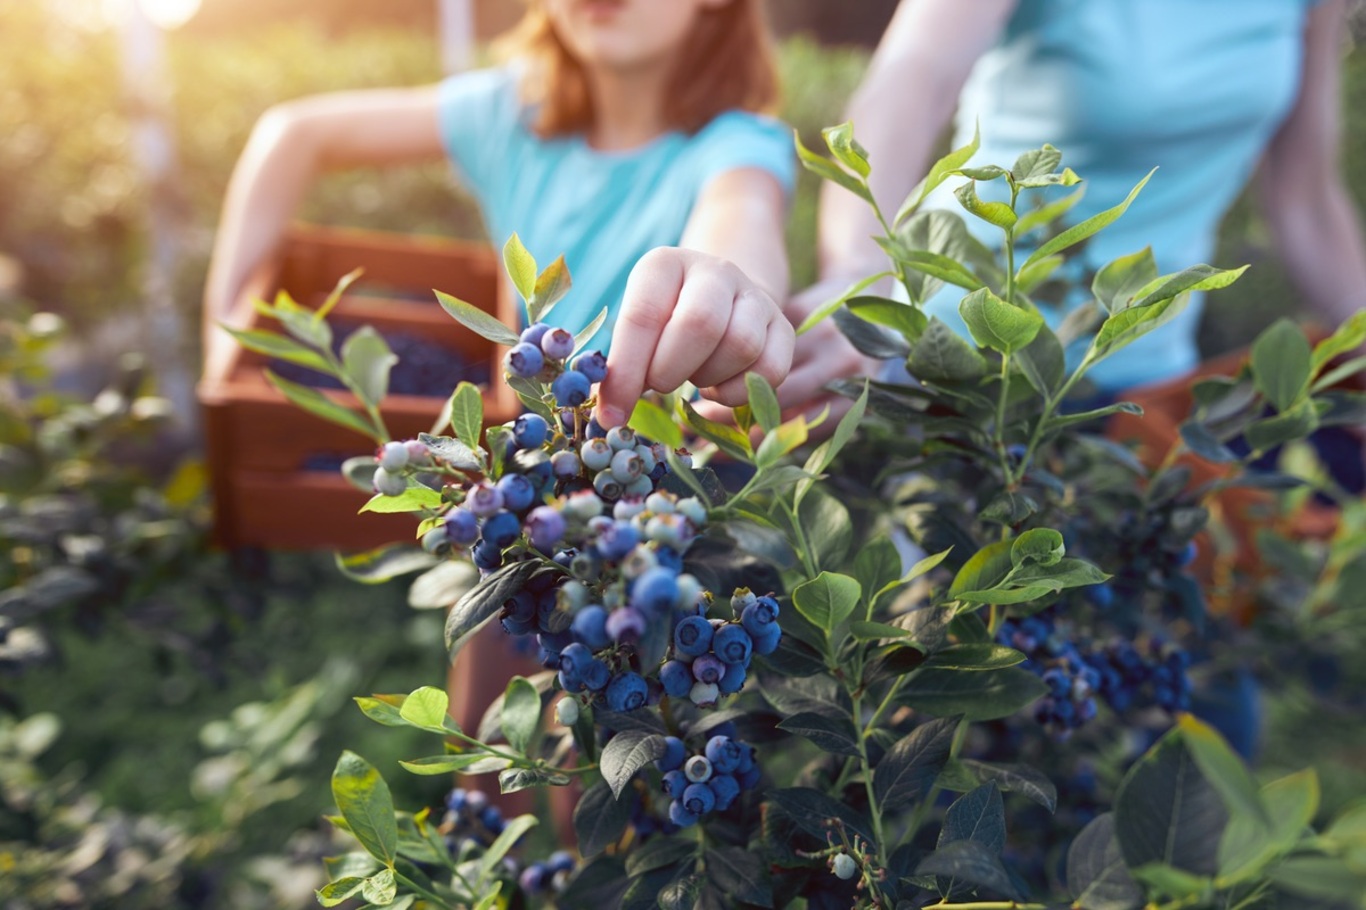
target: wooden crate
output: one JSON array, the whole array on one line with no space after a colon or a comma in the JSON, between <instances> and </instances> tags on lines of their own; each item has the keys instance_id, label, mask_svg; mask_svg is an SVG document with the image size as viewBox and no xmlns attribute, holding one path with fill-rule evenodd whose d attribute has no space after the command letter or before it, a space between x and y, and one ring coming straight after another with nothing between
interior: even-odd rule
<instances>
[{"instance_id":1,"label":"wooden crate","mask_svg":"<svg viewBox=\"0 0 1366 910\"><path fill-rule=\"evenodd\" d=\"M215 538L223 546L298 550L316 548L358 550L413 538L414 524L410 515L356 515L367 498L335 472L303 469L311 456L364 454L373 445L365 437L306 413L290 403L267 382L262 371L268 359L234 344L228 357L207 364L199 386L215 509ZM280 250L254 278L228 320L231 324L282 330L252 308L254 298L272 299L282 289L307 308L319 306L341 277L359 266L365 272L333 310L329 322L372 325L383 334L405 332L458 353L468 363L487 363L492 384L484 386L485 424L502 423L519 412L516 396L498 379L502 350L457 323L436 303L433 288L459 297L514 325L518 316L493 249L481 245L442 239L299 225L290 230ZM409 438L432 429L446 396L389 395L382 413L394 438ZM347 392L323 390L337 402L356 408L356 399Z\"/></svg>"}]
</instances>

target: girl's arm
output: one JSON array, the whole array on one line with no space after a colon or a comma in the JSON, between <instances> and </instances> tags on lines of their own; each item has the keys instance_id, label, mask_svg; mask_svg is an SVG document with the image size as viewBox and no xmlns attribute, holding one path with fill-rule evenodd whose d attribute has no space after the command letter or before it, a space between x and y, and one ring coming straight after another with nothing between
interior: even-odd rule
<instances>
[{"instance_id":1,"label":"girl's arm","mask_svg":"<svg viewBox=\"0 0 1366 910\"><path fill-rule=\"evenodd\" d=\"M409 163L442 158L445 154L438 128L435 87L376 90L321 95L279 105L261 117L233 171L223 205L205 289L203 325L206 371L230 349L228 335L217 330L254 270L278 246L287 225L316 177L325 170Z\"/></svg>"},{"instance_id":2,"label":"girl's arm","mask_svg":"<svg viewBox=\"0 0 1366 910\"><path fill-rule=\"evenodd\" d=\"M1325 0L1311 12L1305 33L1305 50L1301 85L1296 104L1268 147L1259 176L1262 204L1285 266L1309 306L1332 329L1366 304L1366 243L1352 199L1342 179L1339 162L1341 96L1339 79L1346 19L1346 0Z\"/></svg>"},{"instance_id":3,"label":"girl's arm","mask_svg":"<svg viewBox=\"0 0 1366 910\"><path fill-rule=\"evenodd\" d=\"M960 91L977 59L994 44L1019 0L902 0L846 110L858 140L868 151L872 166L870 189L885 215L891 218L931 164L931 155L955 108ZM868 203L828 181L821 187L818 242L820 281L788 302L787 311L792 324L800 324L808 314L843 291L850 283L886 269L886 256L871 238L883 231ZM836 417L849 402L823 391L831 380L872 372L878 365L855 350L829 319L798 338L789 380L777 391L785 412L815 411L829 404Z\"/></svg>"},{"instance_id":4,"label":"girl's arm","mask_svg":"<svg viewBox=\"0 0 1366 910\"><path fill-rule=\"evenodd\" d=\"M679 247L656 248L640 259L631 273L613 335L608 378L602 383L597 414L599 422L608 427L624 424L644 390L671 392L688 380L701 388L707 397L732 407L746 402L745 373L754 371L777 386L790 367L794 338L793 327L779 307L788 290L788 266L784 243L785 193L775 176L759 168L736 168L710 180L694 206Z\"/></svg>"}]
</instances>

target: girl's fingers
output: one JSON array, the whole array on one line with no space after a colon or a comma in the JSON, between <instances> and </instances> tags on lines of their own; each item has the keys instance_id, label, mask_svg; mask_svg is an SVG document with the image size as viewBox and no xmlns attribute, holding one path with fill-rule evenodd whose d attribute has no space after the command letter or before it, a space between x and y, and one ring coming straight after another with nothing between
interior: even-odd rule
<instances>
[{"instance_id":1,"label":"girl's fingers","mask_svg":"<svg viewBox=\"0 0 1366 910\"><path fill-rule=\"evenodd\" d=\"M776 308L766 296L758 291L741 291L734 299L724 334L705 361L689 374L691 381L700 388L710 387L748 371L764 355Z\"/></svg>"},{"instance_id":2,"label":"girl's fingers","mask_svg":"<svg viewBox=\"0 0 1366 910\"><path fill-rule=\"evenodd\" d=\"M794 336L790 323L780 314L776 314L767 326L765 344L760 356L742 372L702 391L706 397L731 407L736 407L748 402L748 392L745 381L745 373L755 372L776 387L783 381L791 364Z\"/></svg>"},{"instance_id":3,"label":"girl's fingers","mask_svg":"<svg viewBox=\"0 0 1366 910\"><path fill-rule=\"evenodd\" d=\"M621 310L614 328L608 375L600 386L596 417L604 427L616 427L626 422L645 388L647 373L656 356L656 349L683 286L686 271L683 258L675 255L678 250L656 249L642 257L629 276Z\"/></svg>"},{"instance_id":4,"label":"girl's fingers","mask_svg":"<svg viewBox=\"0 0 1366 910\"><path fill-rule=\"evenodd\" d=\"M690 269L677 296L677 302L655 349L654 358L648 369L646 388L664 392L674 391L706 365L723 345L728 333L736 297L735 283L729 276L711 269Z\"/></svg>"}]
</instances>

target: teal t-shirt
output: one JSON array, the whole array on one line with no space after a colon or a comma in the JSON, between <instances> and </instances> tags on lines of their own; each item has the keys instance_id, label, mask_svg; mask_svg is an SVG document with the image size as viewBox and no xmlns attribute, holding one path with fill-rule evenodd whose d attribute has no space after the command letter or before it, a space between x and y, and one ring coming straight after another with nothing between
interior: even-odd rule
<instances>
[{"instance_id":1,"label":"teal t-shirt","mask_svg":"<svg viewBox=\"0 0 1366 910\"><path fill-rule=\"evenodd\" d=\"M644 253L656 247L678 245L696 199L710 180L732 169L755 167L771 172L789 194L796 175L791 131L775 119L740 111L723 112L695 134L672 131L638 148L626 151L595 151L581 135L543 139L529 129L527 111L519 101L516 73L508 67L459 74L444 81L439 90L439 128L449 155L466 188L476 197L492 242L500 247L514 231L539 263L546 264L563 253L572 277L572 290L554 309L550 321L576 332L586 327L605 306L609 319L594 337L593 346L606 352L631 268Z\"/></svg>"},{"instance_id":2,"label":"teal t-shirt","mask_svg":"<svg viewBox=\"0 0 1366 910\"><path fill-rule=\"evenodd\" d=\"M967 143L979 122L982 144L972 163L1011 164L1020 152L1052 142L1085 181L1085 196L1066 219L1072 224L1117 204L1151 168L1160 168L1124 216L1092 239L1081 255L1081 267L1092 269L1151 244L1161 274L1212 260L1219 221L1251 175L1263 151L1298 96L1305 18L1314 0L1021 0L997 45L977 62L960 97L954 147ZM1197 296L1179 317L1099 365L1090 375L1103 389L1112 390L1173 377L1197 366L1196 338L1203 303ZM931 312L967 333L956 311L962 292L949 289L930 301ZM963 213L975 235L999 247L1000 231ZM935 205L960 211L948 185L935 196ZM1060 321L1063 313L1044 310L1051 324ZM992 184L977 184L985 199ZM1228 268L1242 263L1210 263Z\"/></svg>"}]
</instances>

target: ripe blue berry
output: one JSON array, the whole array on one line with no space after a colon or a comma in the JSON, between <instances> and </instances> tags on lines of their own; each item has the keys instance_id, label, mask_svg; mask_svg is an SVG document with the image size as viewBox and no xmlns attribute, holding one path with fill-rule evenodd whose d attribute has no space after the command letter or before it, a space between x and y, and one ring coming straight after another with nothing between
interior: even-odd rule
<instances>
[{"instance_id":1,"label":"ripe blue berry","mask_svg":"<svg viewBox=\"0 0 1366 910\"><path fill-rule=\"evenodd\" d=\"M715 811L724 811L729 808L740 793L740 786L735 777L730 774L723 774L717 773L705 784L710 787L715 797Z\"/></svg>"},{"instance_id":2,"label":"ripe blue berry","mask_svg":"<svg viewBox=\"0 0 1366 910\"><path fill-rule=\"evenodd\" d=\"M407 466L409 459L409 452L404 442L392 441L384 444L380 451L379 460L379 466L392 473L397 473Z\"/></svg>"},{"instance_id":3,"label":"ripe blue berry","mask_svg":"<svg viewBox=\"0 0 1366 910\"><path fill-rule=\"evenodd\" d=\"M502 497L504 508L516 512L522 512L531 506L535 497L535 487L526 476L521 474L509 473L500 478L495 486Z\"/></svg>"},{"instance_id":4,"label":"ripe blue berry","mask_svg":"<svg viewBox=\"0 0 1366 910\"><path fill-rule=\"evenodd\" d=\"M535 345L539 349L542 340L545 334L552 328L547 324L543 322L536 322L529 326L521 332L519 340L524 343Z\"/></svg>"},{"instance_id":5,"label":"ripe blue berry","mask_svg":"<svg viewBox=\"0 0 1366 910\"><path fill-rule=\"evenodd\" d=\"M605 609L599 605L590 605L581 609L574 617L571 628L576 639L595 651L606 647L611 642L606 626L608 615Z\"/></svg>"},{"instance_id":6,"label":"ripe blue berry","mask_svg":"<svg viewBox=\"0 0 1366 910\"><path fill-rule=\"evenodd\" d=\"M603 439L587 439L580 448L579 455L583 464L589 471L596 472L601 471L609 467L615 450Z\"/></svg>"},{"instance_id":7,"label":"ripe blue berry","mask_svg":"<svg viewBox=\"0 0 1366 910\"><path fill-rule=\"evenodd\" d=\"M608 706L612 711L625 712L644 706L648 696L648 687L644 679L636 673L628 671L618 675L608 684L606 694Z\"/></svg>"},{"instance_id":8,"label":"ripe blue berry","mask_svg":"<svg viewBox=\"0 0 1366 910\"><path fill-rule=\"evenodd\" d=\"M584 644L577 642L573 642L564 647L560 654L560 668L572 673L580 677L594 658L591 650Z\"/></svg>"},{"instance_id":9,"label":"ripe blue berry","mask_svg":"<svg viewBox=\"0 0 1366 910\"><path fill-rule=\"evenodd\" d=\"M561 850L552 853L548 859L546 864L552 873L567 872L572 871L575 866L575 861L573 855L567 851Z\"/></svg>"},{"instance_id":10,"label":"ripe blue berry","mask_svg":"<svg viewBox=\"0 0 1366 910\"><path fill-rule=\"evenodd\" d=\"M647 624L644 614L632 607L624 607L610 613L606 623L606 631L614 642L623 643L638 640L646 632Z\"/></svg>"},{"instance_id":11,"label":"ripe blue berry","mask_svg":"<svg viewBox=\"0 0 1366 910\"><path fill-rule=\"evenodd\" d=\"M703 616L691 616L681 620L674 628L674 646L677 653L685 657L699 658L710 650L714 634L713 627Z\"/></svg>"},{"instance_id":12,"label":"ripe blue berry","mask_svg":"<svg viewBox=\"0 0 1366 910\"><path fill-rule=\"evenodd\" d=\"M471 549L471 555L476 566L483 570L489 571L499 568L502 564L502 555L500 549L488 541L480 539Z\"/></svg>"},{"instance_id":13,"label":"ripe blue berry","mask_svg":"<svg viewBox=\"0 0 1366 910\"><path fill-rule=\"evenodd\" d=\"M526 449L537 448L544 444L549 434L549 427L547 421L539 415L534 413L527 413L518 417L513 423L513 438L519 448Z\"/></svg>"},{"instance_id":14,"label":"ripe blue berry","mask_svg":"<svg viewBox=\"0 0 1366 910\"><path fill-rule=\"evenodd\" d=\"M373 485L375 492L387 496L400 496L407 490L407 479L399 474L391 473L382 467L377 467L373 477Z\"/></svg>"},{"instance_id":15,"label":"ripe blue berry","mask_svg":"<svg viewBox=\"0 0 1366 910\"><path fill-rule=\"evenodd\" d=\"M503 510L495 513L486 519L481 529L481 534L484 540L501 550L516 541L521 534L521 523L514 513Z\"/></svg>"},{"instance_id":16,"label":"ripe blue berry","mask_svg":"<svg viewBox=\"0 0 1366 910\"><path fill-rule=\"evenodd\" d=\"M563 538L566 530L566 523L562 514L552 506L539 506L531 511L527 519L527 531L532 544L539 549L546 550L552 547Z\"/></svg>"},{"instance_id":17,"label":"ripe blue berry","mask_svg":"<svg viewBox=\"0 0 1366 910\"><path fill-rule=\"evenodd\" d=\"M611 671L605 662L595 657L591 660L580 675L586 688L591 691L598 692L607 687L611 680Z\"/></svg>"},{"instance_id":18,"label":"ripe blue berry","mask_svg":"<svg viewBox=\"0 0 1366 910\"><path fill-rule=\"evenodd\" d=\"M483 481L471 488L468 493L466 501L466 506L476 517L485 518L497 512L503 508L503 498L501 493L493 484Z\"/></svg>"},{"instance_id":19,"label":"ripe blue berry","mask_svg":"<svg viewBox=\"0 0 1366 910\"><path fill-rule=\"evenodd\" d=\"M726 672L717 685L719 694L734 694L742 689L747 677L746 665L741 663L726 664Z\"/></svg>"},{"instance_id":20,"label":"ripe blue berry","mask_svg":"<svg viewBox=\"0 0 1366 910\"><path fill-rule=\"evenodd\" d=\"M738 769L743 751L742 746L727 736L718 735L712 737L705 746L705 754L716 773L727 774Z\"/></svg>"},{"instance_id":21,"label":"ripe blue berry","mask_svg":"<svg viewBox=\"0 0 1366 910\"><path fill-rule=\"evenodd\" d=\"M607 368L607 359L600 351L590 350L581 354L573 360L572 367L585 375L594 384L601 382L606 378Z\"/></svg>"},{"instance_id":22,"label":"ripe blue berry","mask_svg":"<svg viewBox=\"0 0 1366 910\"><path fill-rule=\"evenodd\" d=\"M715 654L726 664L747 664L752 650L752 639L748 632L739 624L727 624L716 631L712 647Z\"/></svg>"},{"instance_id":23,"label":"ripe blue berry","mask_svg":"<svg viewBox=\"0 0 1366 910\"><path fill-rule=\"evenodd\" d=\"M710 786L704 783L693 783L686 788L681 798L685 808L691 813L699 816L710 812L715 806L715 795Z\"/></svg>"},{"instance_id":24,"label":"ripe blue berry","mask_svg":"<svg viewBox=\"0 0 1366 910\"><path fill-rule=\"evenodd\" d=\"M672 608L678 597L679 589L675 574L666 568L652 568L637 577L631 588L631 604L647 614L659 615Z\"/></svg>"},{"instance_id":25,"label":"ripe blue berry","mask_svg":"<svg viewBox=\"0 0 1366 910\"><path fill-rule=\"evenodd\" d=\"M664 773L662 780L662 790L672 799L676 800L680 798L689 784L686 777L682 771L677 769L672 769Z\"/></svg>"},{"instance_id":26,"label":"ripe blue berry","mask_svg":"<svg viewBox=\"0 0 1366 910\"><path fill-rule=\"evenodd\" d=\"M597 546L603 558L615 561L624 558L640 541L639 532L628 522L613 522L603 528L598 537Z\"/></svg>"},{"instance_id":27,"label":"ripe blue berry","mask_svg":"<svg viewBox=\"0 0 1366 910\"><path fill-rule=\"evenodd\" d=\"M538 893L544 888L548 870L539 863L535 863L524 868L518 879L519 886L530 895Z\"/></svg>"},{"instance_id":28,"label":"ripe blue berry","mask_svg":"<svg viewBox=\"0 0 1366 910\"><path fill-rule=\"evenodd\" d=\"M669 811L669 820L680 828L685 828L695 824L698 820L698 816L688 811L680 800L675 800L670 804Z\"/></svg>"},{"instance_id":29,"label":"ripe blue berry","mask_svg":"<svg viewBox=\"0 0 1366 910\"><path fill-rule=\"evenodd\" d=\"M766 655L773 653L779 645L781 637L781 628L777 622L773 622L762 628L758 635L751 633L753 654Z\"/></svg>"},{"instance_id":30,"label":"ripe blue berry","mask_svg":"<svg viewBox=\"0 0 1366 910\"><path fill-rule=\"evenodd\" d=\"M668 736L665 740L665 751L662 757L656 760L655 765L662 773L680 769L686 756L686 748L682 740L674 736Z\"/></svg>"},{"instance_id":31,"label":"ripe blue berry","mask_svg":"<svg viewBox=\"0 0 1366 910\"><path fill-rule=\"evenodd\" d=\"M623 491L623 496L629 496L638 497L646 495L653 489L654 484L650 477L645 475L641 475L624 486Z\"/></svg>"},{"instance_id":32,"label":"ripe blue berry","mask_svg":"<svg viewBox=\"0 0 1366 910\"><path fill-rule=\"evenodd\" d=\"M557 361L563 360L572 354L574 346L574 336L566 330L561 328L552 328L543 334L540 340L540 346L546 357Z\"/></svg>"},{"instance_id":33,"label":"ripe blue berry","mask_svg":"<svg viewBox=\"0 0 1366 910\"><path fill-rule=\"evenodd\" d=\"M544 356L540 348L522 341L511 348L505 356L504 361L505 369L514 376L529 379L539 374L544 367Z\"/></svg>"},{"instance_id":34,"label":"ripe blue berry","mask_svg":"<svg viewBox=\"0 0 1366 910\"><path fill-rule=\"evenodd\" d=\"M704 654L693 661L692 667L693 675L698 682L709 684L715 684L720 682L726 672L726 664L711 654Z\"/></svg>"},{"instance_id":35,"label":"ripe blue berry","mask_svg":"<svg viewBox=\"0 0 1366 910\"><path fill-rule=\"evenodd\" d=\"M576 407L584 403L589 397L591 393L591 385L584 375L574 370L568 370L555 379L552 383L551 390L557 404L562 407Z\"/></svg>"},{"instance_id":36,"label":"ripe blue berry","mask_svg":"<svg viewBox=\"0 0 1366 910\"><path fill-rule=\"evenodd\" d=\"M664 663L661 667L659 673L660 682L666 694L674 698L683 698L689 696L694 680L690 666L680 661L672 660Z\"/></svg>"}]
</instances>

